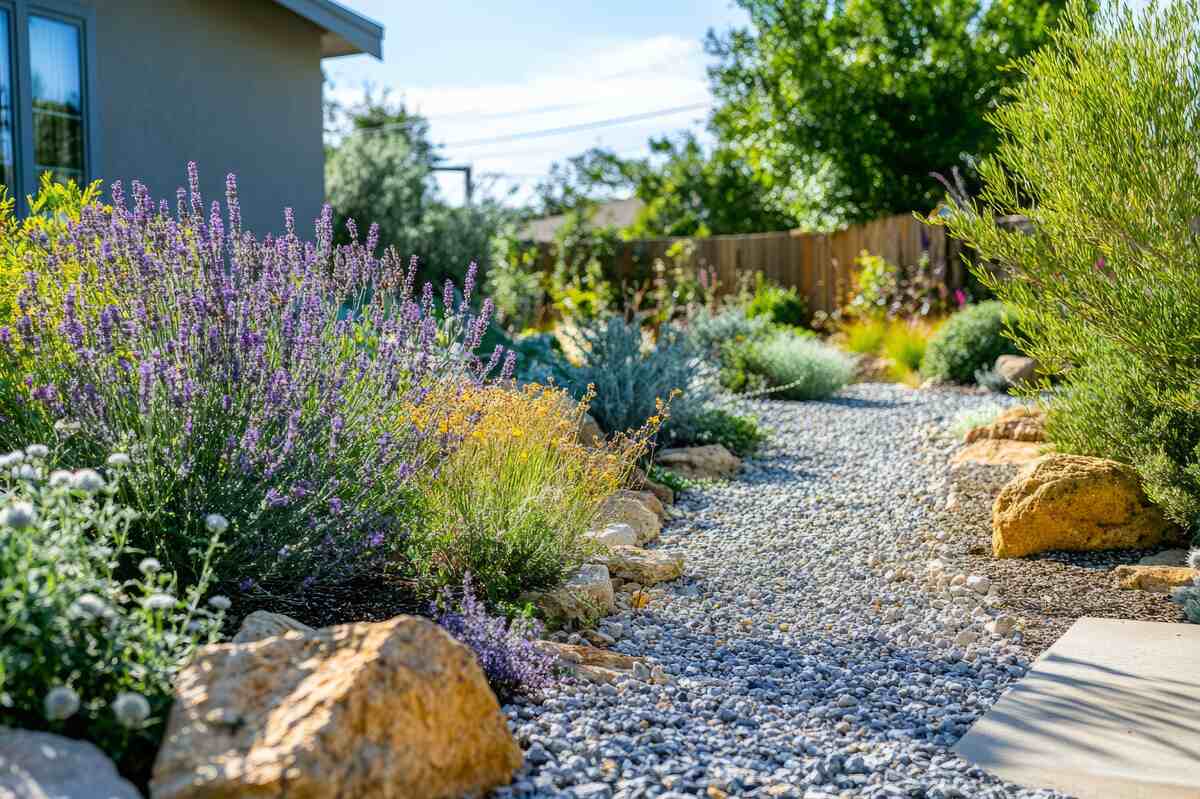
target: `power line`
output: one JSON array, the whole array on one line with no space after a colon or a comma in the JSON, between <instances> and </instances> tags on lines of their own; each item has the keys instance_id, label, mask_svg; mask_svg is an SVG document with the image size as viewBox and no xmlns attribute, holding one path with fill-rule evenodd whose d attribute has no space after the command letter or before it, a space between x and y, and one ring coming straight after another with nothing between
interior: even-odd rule
<instances>
[{"instance_id":1,"label":"power line","mask_svg":"<svg viewBox=\"0 0 1200 799\"><path fill-rule=\"evenodd\" d=\"M469 147L567 134L661 117L710 107L711 102L703 102L629 115L598 120L572 125L485 138L458 141L439 145L445 147Z\"/></svg>"}]
</instances>

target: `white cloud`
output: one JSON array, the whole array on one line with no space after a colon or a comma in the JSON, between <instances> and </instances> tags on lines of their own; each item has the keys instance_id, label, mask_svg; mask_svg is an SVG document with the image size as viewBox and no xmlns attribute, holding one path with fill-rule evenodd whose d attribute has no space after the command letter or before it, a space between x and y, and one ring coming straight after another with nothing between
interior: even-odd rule
<instances>
[{"instance_id":1,"label":"white cloud","mask_svg":"<svg viewBox=\"0 0 1200 799\"><path fill-rule=\"evenodd\" d=\"M705 69L706 61L701 42L670 34L583 48L551 60L552 67L516 81L459 85L393 87L413 109L429 117L434 141L446 143L477 140L587 123L706 102L710 99ZM456 162L472 162L479 172L503 173L512 177L499 180L497 186L521 184L525 194L554 161L563 159L592 146L609 146L626 155L644 152L647 137L695 126L706 114L702 109L625 124L542 138L446 148L445 155ZM350 103L361 97L362 88L339 86L332 91L339 101ZM462 179L448 175L444 184L450 197L458 197Z\"/></svg>"}]
</instances>

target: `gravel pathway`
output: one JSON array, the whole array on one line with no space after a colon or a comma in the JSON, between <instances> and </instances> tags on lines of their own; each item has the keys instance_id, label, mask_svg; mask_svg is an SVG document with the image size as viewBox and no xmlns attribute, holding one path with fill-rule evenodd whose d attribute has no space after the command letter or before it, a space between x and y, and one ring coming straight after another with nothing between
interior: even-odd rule
<instances>
[{"instance_id":1,"label":"gravel pathway","mask_svg":"<svg viewBox=\"0 0 1200 799\"><path fill-rule=\"evenodd\" d=\"M1029 665L1014 642L984 631L999 602L978 580L943 594L928 594L919 581L936 541L928 527L932 511L946 502L944 463L953 442L928 435L960 410L996 400L957 392L912 390L887 384L860 384L825 403L758 402L751 408L775 434L762 456L748 463L740 479L686 494L659 545L685 553L687 577L652 591L649 606L605 619L600 630L618 640L613 648L660 665L674 678L667 686L628 681L615 685L566 684L539 702L505 706L528 761L514 786L497 792L498 797L838 797L1051 797L1059 794L1024 790L998 781L954 756L948 749Z\"/></svg>"}]
</instances>

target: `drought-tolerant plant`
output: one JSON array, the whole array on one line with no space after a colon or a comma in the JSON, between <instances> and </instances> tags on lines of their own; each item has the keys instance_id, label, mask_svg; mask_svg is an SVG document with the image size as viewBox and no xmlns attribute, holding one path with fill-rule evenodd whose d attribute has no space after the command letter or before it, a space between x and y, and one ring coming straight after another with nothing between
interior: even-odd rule
<instances>
[{"instance_id":1,"label":"drought-tolerant plant","mask_svg":"<svg viewBox=\"0 0 1200 799\"><path fill-rule=\"evenodd\" d=\"M651 464L647 472L648 478L669 488L677 495L695 487L695 482L673 471L656 464Z\"/></svg>"},{"instance_id":2,"label":"drought-tolerant plant","mask_svg":"<svg viewBox=\"0 0 1200 799\"><path fill-rule=\"evenodd\" d=\"M35 445L0 456L0 600L4 615L0 631L0 725L51 731L92 741L117 761L124 774L144 782L160 739L173 694L172 680L198 645L216 641L228 601L217 595L202 603L210 575L206 565L227 522L213 515L207 523L209 539L203 547L198 579L186 588L154 558L136 559L137 551L129 545L129 528L136 514L116 501L120 480L132 467L132 455L112 454L102 469L50 470L48 447Z\"/></svg>"},{"instance_id":3,"label":"drought-tolerant plant","mask_svg":"<svg viewBox=\"0 0 1200 799\"><path fill-rule=\"evenodd\" d=\"M854 262L859 270L855 277L855 290L847 309L853 315L871 319L923 317L946 312L950 294L945 285L945 261L934 262L926 250L914 264L903 266L891 263L881 256L871 254L864 250Z\"/></svg>"},{"instance_id":4,"label":"drought-tolerant plant","mask_svg":"<svg viewBox=\"0 0 1200 799\"><path fill-rule=\"evenodd\" d=\"M764 317L750 318L743 307L735 305L728 305L715 311L702 307L698 308L687 321L687 334L702 352L709 355L719 354L722 348L729 342L741 342L759 339L766 336L771 329L771 323Z\"/></svg>"},{"instance_id":5,"label":"drought-tolerant plant","mask_svg":"<svg viewBox=\"0 0 1200 799\"><path fill-rule=\"evenodd\" d=\"M921 368L922 375L933 380L943 382L972 383L977 370L990 369L1000 355L1019 354L1020 350L1014 342L1011 331L1016 323L1016 316L999 301L990 301L966 307L948 318L928 342Z\"/></svg>"},{"instance_id":6,"label":"drought-tolerant plant","mask_svg":"<svg viewBox=\"0 0 1200 799\"><path fill-rule=\"evenodd\" d=\"M888 332L888 325L883 319L867 318L857 318L843 328L845 337L844 346L849 352L867 355L879 355Z\"/></svg>"},{"instance_id":7,"label":"drought-tolerant plant","mask_svg":"<svg viewBox=\"0 0 1200 799\"><path fill-rule=\"evenodd\" d=\"M718 406L709 406L687 417L679 424L674 418L669 426L669 432L673 442L686 445L721 444L734 453L742 457L752 455L767 437L753 417L737 414Z\"/></svg>"},{"instance_id":8,"label":"drought-tolerant plant","mask_svg":"<svg viewBox=\"0 0 1200 799\"><path fill-rule=\"evenodd\" d=\"M839 350L811 338L779 333L763 342L751 345L746 352L749 372L763 376L771 397L795 400L825 399L849 383L856 371L853 359Z\"/></svg>"},{"instance_id":9,"label":"drought-tolerant plant","mask_svg":"<svg viewBox=\"0 0 1200 799\"><path fill-rule=\"evenodd\" d=\"M961 196L944 214L951 233L967 241L994 268L979 277L1021 316L1023 348L1048 372L1061 378L1047 417L1047 436L1060 451L1112 457L1135 466L1149 495L1176 522L1194 528L1200 516L1200 366L1196 345L1200 332L1200 138L1195 134L1200 95L1200 1L1173 0L1135 9L1109 1L1093 20L1083 2L1073 2L1065 24L1045 49L1016 63L1024 79L991 119L1002 139L998 154L980 167L986 188L977 202ZM1011 214L1027 216L1026 233L998 228L995 219Z\"/></svg>"},{"instance_id":10,"label":"drought-tolerant plant","mask_svg":"<svg viewBox=\"0 0 1200 799\"><path fill-rule=\"evenodd\" d=\"M546 302L546 277L538 267L540 253L537 247L521 240L514 225L509 224L493 237L491 258L486 274L486 287L488 295L493 299L499 321L516 334L536 324Z\"/></svg>"},{"instance_id":11,"label":"drought-tolerant plant","mask_svg":"<svg viewBox=\"0 0 1200 799\"><path fill-rule=\"evenodd\" d=\"M520 616L510 620L501 615L490 615L484 603L477 597L470 573L463 575L460 596L455 597L449 588L444 589L433 609L434 619L452 636L472 650L490 685L503 701L519 694L539 694L552 685L555 679L556 657L537 647L536 642L543 628L536 619Z\"/></svg>"},{"instance_id":12,"label":"drought-tolerant plant","mask_svg":"<svg viewBox=\"0 0 1200 799\"><path fill-rule=\"evenodd\" d=\"M714 392L706 366L699 352L687 336L673 326L665 325L660 328L657 340L649 344L644 340L641 326L615 315L580 327L576 339L581 363L563 365L561 382L578 400L593 393L589 411L603 430L610 433L638 429L649 419L659 414L662 402L671 402L672 423L682 423L712 403Z\"/></svg>"},{"instance_id":13,"label":"drought-tolerant plant","mask_svg":"<svg viewBox=\"0 0 1200 799\"><path fill-rule=\"evenodd\" d=\"M1003 411L1003 407L994 403L987 405L964 409L958 412L950 423L949 430L953 437L963 439L969 431L975 428L991 424L999 414Z\"/></svg>"},{"instance_id":14,"label":"drought-tolerant plant","mask_svg":"<svg viewBox=\"0 0 1200 799\"><path fill-rule=\"evenodd\" d=\"M79 466L118 448L133 456L121 497L140 514L130 538L189 582L199 577L196 553L207 540L204 517L215 510L230 519L230 531L214 566L219 578L280 592L302 592L318 580L344 578L396 548L415 521L415 482L455 441L432 425L422 427L414 421L432 384L452 376L476 382L488 368L471 355L487 324L488 308L478 315L469 310L470 280L458 305L439 309L430 285L419 297L413 294L414 267L405 268L392 253L376 257L374 227L363 244L351 230L351 244L334 246L330 209L317 221L316 242L303 242L287 212L285 235L258 240L242 228L235 180L228 179L225 208L204 209L194 165L189 165L189 190L180 189L174 215L152 201L146 188L134 182L130 198L114 183L111 208L88 204L63 236L29 243L43 248L47 274L31 277L19 298L22 312L13 326L0 329L0 446L14 446L21 440L59 441L66 464ZM76 276L54 270L65 259L81 266ZM448 283L444 303L451 306L454 295Z\"/></svg>"},{"instance_id":15,"label":"drought-tolerant plant","mask_svg":"<svg viewBox=\"0 0 1200 799\"><path fill-rule=\"evenodd\" d=\"M424 520L411 534L406 552L421 583L429 589L459 585L469 572L489 605L512 602L524 591L553 588L592 551L584 534L591 526L603 501L627 482L661 420L656 417L631 436L616 435L595 446L583 446L576 434L588 404L572 400L563 390L532 384L516 390L497 385L479 387L454 385L434 393L434 405L451 409L443 423L464 440L454 453L421 483Z\"/></svg>"},{"instance_id":16,"label":"drought-tolerant plant","mask_svg":"<svg viewBox=\"0 0 1200 799\"><path fill-rule=\"evenodd\" d=\"M756 285L755 290L746 307L746 315L752 319L763 318L773 324L794 327L805 327L810 320L806 301L798 293L794 287L785 288L769 281L760 273L756 277Z\"/></svg>"}]
</instances>

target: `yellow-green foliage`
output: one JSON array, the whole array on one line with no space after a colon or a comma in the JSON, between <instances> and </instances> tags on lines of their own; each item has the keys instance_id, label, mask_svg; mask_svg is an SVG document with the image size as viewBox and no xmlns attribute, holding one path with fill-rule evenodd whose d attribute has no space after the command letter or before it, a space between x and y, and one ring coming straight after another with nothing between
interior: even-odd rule
<instances>
[{"instance_id":1,"label":"yellow-green foliage","mask_svg":"<svg viewBox=\"0 0 1200 799\"><path fill-rule=\"evenodd\" d=\"M6 322L14 319L18 312L17 298L27 281L26 274L32 272L39 276L39 292L48 289L47 254L55 241L66 233L68 221L78 220L83 207L97 202L100 196L100 182L96 181L83 189L72 181L65 184L55 183L48 172L42 176L38 194L29 198L31 214L21 221L15 217L15 201L5 193L0 193L0 319ZM72 281L80 267L69 261L59 263L64 285Z\"/></svg>"},{"instance_id":2,"label":"yellow-green foliage","mask_svg":"<svg viewBox=\"0 0 1200 799\"><path fill-rule=\"evenodd\" d=\"M448 409L448 416L438 423L446 434L462 436L462 444L422 487L427 519L411 538L410 555L423 583L430 589L459 585L469 571L483 595L491 602L512 602L525 590L552 588L592 550L583 534L593 523L601 503L626 482L664 418L651 418L644 428L631 436L616 436L598 446L583 446L575 432L588 404L576 402L562 390L531 384L517 391L499 386L446 388L445 395L428 406Z\"/></svg>"},{"instance_id":3,"label":"yellow-green foliage","mask_svg":"<svg viewBox=\"0 0 1200 799\"><path fill-rule=\"evenodd\" d=\"M844 327L845 339L845 347L848 351L859 354L869 354L876 355L880 353L887 333L888 325L883 319L859 319Z\"/></svg>"},{"instance_id":4,"label":"yellow-green foliage","mask_svg":"<svg viewBox=\"0 0 1200 799\"><path fill-rule=\"evenodd\" d=\"M918 375L928 342L937 326L923 321L876 318L859 318L844 328L844 347L849 351L858 354L880 356L893 361L888 377L897 382L919 383Z\"/></svg>"}]
</instances>

